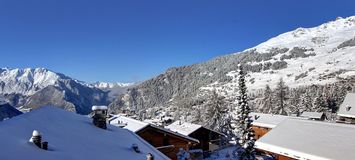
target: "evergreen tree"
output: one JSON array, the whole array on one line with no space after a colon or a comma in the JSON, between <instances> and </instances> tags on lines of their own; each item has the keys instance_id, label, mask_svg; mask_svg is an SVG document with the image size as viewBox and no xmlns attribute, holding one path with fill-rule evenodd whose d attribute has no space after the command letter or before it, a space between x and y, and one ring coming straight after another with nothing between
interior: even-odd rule
<instances>
[{"instance_id":1,"label":"evergreen tree","mask_svg":"<svg viewBox=\"0 0 355 160\"><path fill-rule=\"evenodd\" d=\"M310 94L308 90L306 90L305 93L304 92L301 96L301 104L300 108L301 106L300 110L302 114L304 112L307 111L311 111L312 107L312 102Z\"/></svg>"},{"instance_id":2,"label":"evergreen tree","mask_svg":"<svg viewBox=\"0 0 355 160\"><path fill-rule=\"evenodd\" d=\"M316 112L323 112L324 110L325 105L324 100L323 94L322 94L320 89L319 88L316 94L314 100L313 98L312 106L312 110Z\"/></svg>"},{"instance_id":3,"label":"evergreen tree","mask_svg":"<svg viewBox=\"0 0 355 160\"><path fill-rule=\"evenodd\" d=\"M275 90L275 100L276 106L274 110L271 112L274 114L287 115L285 103L286 99L286 96L288 88L285 84L282 78L280 78L279 83L278 81L277 86Z\"/></svg>"},{"instance_id":4,"label":"evergreen tree","mask_svg":"<svg viewBox=\"0 0 355 160\"><path fill-rule=\"evenodd\" d=\"M239 159L244 160L255 159L255 155L254 142L255 144L254 136L254 132L252 128L252 122L251 118L248 114L252 111L251 110L248 104L247 92L247 88L245 82L245 74L244 72L241 64L238 65L239 78L238 76L239 91L239 95L237 96L238 106L236 112L237 115L236 120L236 130L237 134L239 137L238 144L242 147L242 151L238 153Z\"/></svg>"},{"instance_id":5,"label":"evergreen tree","mask_svg":"<svg viewBox=\"0 0 355 160\"><path fill-rule=\"evenodd\" d=\"M218 93L214 90L213 90L209 97L203 105L205 106L202 108L206 108L205 121L208 127L214 130L220 131L221 132L222 131L221 127L224 120L226 118L227 110L225 99L225 97L218 95Z\"/></svg>"},{"instance_id":6,"label":"evergreen tree","mask_svg":"<svg viewBox=\"0 0 355 160\"><path fill-rule=\"evenodd\" d=\"M266 85L265 90L263 96L263 101L262 108L261 112L266 113L270 113L272 109L273 106L272 105L273 101L272 103L272 91L269 85Z\"/></svg>"}]
</instances>

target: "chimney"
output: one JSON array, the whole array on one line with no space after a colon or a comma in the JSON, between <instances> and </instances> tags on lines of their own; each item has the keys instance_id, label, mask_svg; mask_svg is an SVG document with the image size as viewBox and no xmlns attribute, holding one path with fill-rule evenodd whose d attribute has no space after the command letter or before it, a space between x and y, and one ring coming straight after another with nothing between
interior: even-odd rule
<instances>
[{"instance_id":1,"label":"chimney","mask_svg":"<svg viewBox=\"0 0 355 160\"><path fill-rule=\"evenodd\" d=\"M148 160L154 160L154 156L150 153L149 153L146 155L147 159Z\"/></svg>"},{"instance_id":2,"label":"chimney","mask_svg":"<svg viewBox=\"0 0 355 160\"><path fill-rule=\"evenodd\" d=\"M32 136L30 140L30 142L34 143L34 144L40 148L41 148L41 142L42 136L41 136L39 131L35 130L34 130L32 134Z\"/></svg>"},{"instance_id":3,"label":"chimney","mask_svg":"<svg viewBox=\"0 0 355 160\"><path fill-rule=\"evenodd\" d=\"M48 150L48 142L42 142L42 137L39 131L35 130L34 130L32 134L32 136L29 141L33 143L38 147L45 150Z\"/></svg>"},{"instance_id":4,"label":"chimney","mask_svg":"<svg viewBox=\"0 0 355 160\"><path fill-rule=\"evenodd\" d=\"M98 127L103 129L107 129L106 122L107 114L107 110L108 112L107 106L93 106L92 108L93 114L92 119L93 117L93 124Z\"/></svg>"},{"instance_id":5,"label":"chimney","mask_svg":"<svg viewBox=\"0 0 355 160\"><path fill-rule=\"evenodd\" d=\"M138 145L134 143L133 145L132 143L132 148L136 153L140 153L140 151Z\"/></svg>"}]
</instances>

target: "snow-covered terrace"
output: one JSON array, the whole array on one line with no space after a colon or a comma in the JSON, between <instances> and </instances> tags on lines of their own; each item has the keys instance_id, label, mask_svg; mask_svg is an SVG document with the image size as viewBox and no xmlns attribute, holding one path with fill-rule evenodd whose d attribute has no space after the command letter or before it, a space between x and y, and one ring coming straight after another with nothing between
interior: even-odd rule
<instances>
[{"instance_id":1,"label":"snow-covered terrace","mask_svg":"<svg viewBox=\"0 0 355 160\"><path fill-rule=\"evenodd\" d=\"M261 138L256 143L256 148L278 154L297 159L311 160L324 160L347 159L347 160L354 159L355 155L354 148L355 150L355 126L351 125L343 124L304 120L300 119L290 118L281 123Z\"/></svg>"},{"instance_id":2,"label":"snow-covered terrace","mask_svg":"<svg viewBox=\"0 0 355 160\"><path fill-rule=\"evenodd\" d=\"M148 153L150 153L158 160L170 159L164 155L134 133L128 130L119 128L108 124L107 130L96 127L92 124L92 119L85 116L80 115L57 108L53 107L42 107L42 108L14 117L6 121L0 123L0 141L2 146L0 150L1 159L8 160L21 160L28 159L39 160L43 159L48 160L78 160L82 159L89 160L109 160L126 159L145 160ZM42 141L49 141L48 150L43 150L29 142L33 130L38 130L42 135ZM137 145L140 151L139 153L135 152L132 148L133 143Z\"/></svg>"}]
</instances>

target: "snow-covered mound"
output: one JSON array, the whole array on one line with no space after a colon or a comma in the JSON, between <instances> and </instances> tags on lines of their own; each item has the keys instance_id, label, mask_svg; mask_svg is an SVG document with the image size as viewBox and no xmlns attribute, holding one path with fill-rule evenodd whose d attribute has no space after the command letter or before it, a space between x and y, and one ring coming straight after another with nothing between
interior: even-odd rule
<instances>
[{"instance_id":1,"label":"snow-covered mound","mask_svg":"<svg viewBox=\"0 0 355 160\"><path fill-rule=\"evenodd\" d=\"M124 159L145 160L147 154L151 153L156 160L164 160L169 159L145 141L129 130L123 129L109 125L107 131L94 126L90 118L53 107L44 107L21 115L0 123L0 139L2 147L0 151L1 159L8 160L38 159L55 160L111 160ZM43 150L29 142L34 130L39 131L42 135L42 141L49 141L48 150ZM132 148L133 143L138 146L140 153L135 152Z\"/></svg>"},{"instance_id":2,"label":"snow-covered mound","mask_svg":"<svg viewBox=\"0 0 355 160\"><path fill-rule=\"evenodd\" d=\"M19 115L23 113L21 112L7 103L3 103L5 104L0 104L0 121L2 121L6 119L10 119L11 118Z\"/></svg>"}]
</instances>

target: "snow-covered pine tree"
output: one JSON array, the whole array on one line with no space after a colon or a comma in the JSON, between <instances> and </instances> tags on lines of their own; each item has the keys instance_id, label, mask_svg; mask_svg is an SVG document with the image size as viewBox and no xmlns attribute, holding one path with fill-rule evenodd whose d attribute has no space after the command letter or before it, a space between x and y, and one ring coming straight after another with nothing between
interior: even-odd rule
<instances>
[{"instance_id":1,"label":"snow-covered pine tree","mask_svg":"<svg viewBox=\"0 0 355 160\"><path fill-rule=\"evenodd\" d=\"M238 144L242 147L242 151L238 153L238 157L242 160L248 160L255 159L255 152L254 145L255 141L254 136L254 132L252 128L252 120L250 115L249 117L249 112L250 114L251 110L248 104L247 89L245 82L245 74L243 68L244 67L240 64L239 63L238 68L239 78L238 76L239 95L237 96L238 106L236 110L237 117L236 118L236 133L237 131L239 137Z\"/></svg>"},{"instance_id":2,"label":"snow-covered pine tree","mask_svg":"<svg viewBox=\"0 0 355 160\"><path fill-rule=\"evenodd\" d=\"M282 78L280 78L279 83L278 81L277 86L275 90L275 99L276 106L272 113L274 114L287 115L285 103L286 101L286 96L288 88L285 84Z\"/></svg>"},{"instance_id":3,"label":"snow-covered pine tree","mask_svg":"<svg viewBox=\"0 0 355 160\"><path fill-rule=\"evenodd\" d=\"M312 110L316 112L324 112L325 110L325 104L323 94L320 92L323 90L318 89L314 99L313 98L312 105Z\"/></svg>"},{"instance_id":4,"label":"snow-covered pine tree","mask_svg":"<svg viewBox=\"0 0 355 160\"><path fill-rule=\"evenodd\" d=\"M269 85L266 85L265 90L263 94L263 102L261 112L266 113L270 113L272 108L273 108L272 103L273 103L272 100L272 91Z\"/></svg>"},{"instance_id":5,"label":"snow-covered pine tree","mask_svg":"<svg viewBox=\"0 0 355 160\"><path fill-rule=\"evenodd\" d=\"M221 127L225 118L226 118L226 114L228 113L227 108L226 102L225 101L225 97L223 96L218 95L218 93L214 90L210 93L209 97L203 105L203 109L204 107L206 112L205 115L205 121L208 127L214 130L216 130L220 132L222 131L222 128Z\"/></svg>"},{"instance_id":6,"label":"snow-covered pine tree","mask_svg":"<svg viewBox=\"0 0 355 160\"><path fill-rule=\"evenodd\" d=\"M301 107L300 109L301 113L307 111L311 111L312 107L312 101L311 96L308 89L307 91L306 89L305 94L304 92L301 96L301 104L300 108Z\"/></svg>"}]
</instances>

